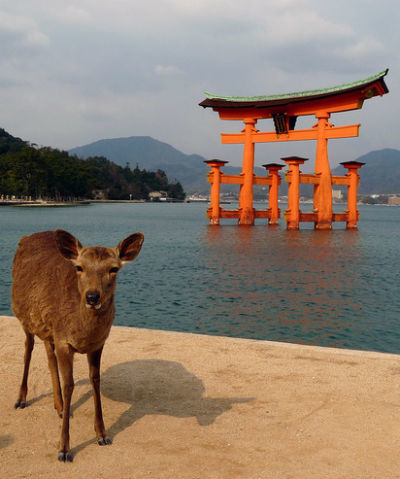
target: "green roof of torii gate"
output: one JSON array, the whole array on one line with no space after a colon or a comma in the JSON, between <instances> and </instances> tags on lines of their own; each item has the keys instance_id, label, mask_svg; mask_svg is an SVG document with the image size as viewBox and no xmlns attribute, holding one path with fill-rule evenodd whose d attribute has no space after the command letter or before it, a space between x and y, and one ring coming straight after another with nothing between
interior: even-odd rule
<instances>
[{"instance_id":1,"label":"green roof of torii gate","mask_svg":"<svg viewBox=\"0 0 400 479\"><path fill-rule=\"evenodd\" d=\"M202 101L199 105L205 107L226 107L261 106L269 106L283 104L295 101L305 101L340 94L346 93L351 91L360 90L378 81L383 88L384 93L388 93L388 89L383 79L389 71L386 69L377 74L358 81L318 90L309 90L301 92L260 96L240 97L242 96L226 96L216 95L208 92L204 92L206 99Z\"/></svg>"}]
</instances>

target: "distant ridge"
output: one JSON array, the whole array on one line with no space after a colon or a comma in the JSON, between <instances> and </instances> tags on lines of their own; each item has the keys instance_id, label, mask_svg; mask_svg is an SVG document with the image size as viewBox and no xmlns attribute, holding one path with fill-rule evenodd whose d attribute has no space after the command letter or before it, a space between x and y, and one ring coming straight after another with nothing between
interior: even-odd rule
<instances>
[{"instance_id":1,"label":"distant ridge","mask_svg":"<svg viewBox=\"0 0 400 479\"><path fill-rule=\"evenodd\" d=\"M381 194L400 193L400 150L385 148L387 149L375 150L355 159L366 164L359 170L360 178L359 194ZM345 174L345 170L343 166L339 166L331 172L335 175L341 175Z\"/></svg>"},{"instance_id":2,"label":"distant ridge","mask_svg":"<svg viewBox=\"0 0 400 479\"><path fill-rule=\"evenodd\" d=\"M92 156L103 156L123 167L128 163L132 169L138 164L139 168L154 171L158 169L163 170L171 181L175 179L180 182L187 193L195 192L204 193L209 192L210 187L206 177L209 167L203 162L207 159L197 154L187 155L168 144L155 139L149 136L133 136L121 138L104 139L69 150L70 154L85 158ZM224 171L228 174L240 174L241 167L233 167L225 166ZM261 168L256 168L256 174L265 175L265 170Z\"/></svg>"},{"instance_id":3,"label":"distant ridge","mask_svg":"<svg viewBox=\"0 0 400 479\"><path fill-rule=\"evenodd\" d=\"M204 163L205 158L196 154L187 155L167 143L155 139L149 136L132 136L124 138L104 139L69 150L69 154L75 154L83 159L92 156L105 156L110 160L124 167L128 162L132 169L138 164L139 168L154 171L158 169L164 170L171 181L175 179L180 181L187 193L197 192L208 193L210 186L207 182L206 175L209 169ZM361 178L359 192L363 194L375 194L400 193L400 150L386 148L370 152L354 160L366 163L360 171ZM239 174L242 168L225 166L223 171L229 174ZM342 175L347 172L341 165L331 171L335 175ZM255 168L255 174L265 176L266 172L263 168ZM283 180L280 194L285 194L287 188Z\"/></svg>"},{"instance_id":4,"label":"distant ridge","mask_svg":"<svg viewBox=\"0 0 400 479\"><path fill-rule=\"evenodd\" d=\"M108 139L103 139L90 144L74 148L68 151L71 154L75 154L83 159L92 156L104 156L121 166L125 167L128 162L132 169L137 165L142 169L153 171L160 169L166 172L171 181L175 179L181 182L186 190L189 185L191 189L196 189L197 182L199 187L204 183L207 167L204 163L205 158L199 155L187 155L168 144L157 140L149 136L132 136L132 137Z\"/></svg>"}]
</instances>

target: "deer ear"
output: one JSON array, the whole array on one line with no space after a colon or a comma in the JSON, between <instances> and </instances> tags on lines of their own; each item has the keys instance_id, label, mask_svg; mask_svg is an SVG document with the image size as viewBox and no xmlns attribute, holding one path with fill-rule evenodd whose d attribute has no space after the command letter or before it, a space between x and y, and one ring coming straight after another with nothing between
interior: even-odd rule
<instances>
[{"instance_id":1,"label":"deer ear","mask_svg":"<svg viewBox=\"0 0 400 479\"><path fill-rule=\"evenodd\" d=\"M123 263L133 261L139 253L141 249L144 239L144 235L141 233L136 233L129 236L119 243L116 249L120 259Z\"/></svg>"},{"instance_id":2,"label":"deer ear","mask_svg":"<svg viewBox=\"0 0 400 479\"><path fill-rule=\"evenodd\" d=\"M69 260L74 260L78 257L79 251L82 247L82 246L78 239L68 232L64 230L59 229L55 231L55 238L57 246L59 250L63 257Z\"/></svg>"}]
</instances>

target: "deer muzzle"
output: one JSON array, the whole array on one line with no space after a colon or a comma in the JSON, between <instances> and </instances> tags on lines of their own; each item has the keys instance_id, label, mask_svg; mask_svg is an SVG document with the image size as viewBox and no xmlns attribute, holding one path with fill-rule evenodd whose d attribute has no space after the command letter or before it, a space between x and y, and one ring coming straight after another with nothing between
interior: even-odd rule
<instances>
[{"instance_id":1,"label":"deer muzzle","mask_svg":"<svg viewBox=\"0 0 400 479\"><path fill-rule=\"evenodd\" d=\"M90 309L100 309L102 305L100 301L100 293L97 291L88 291L86 294L86 307Z\"/></svg>"}]
</instances>

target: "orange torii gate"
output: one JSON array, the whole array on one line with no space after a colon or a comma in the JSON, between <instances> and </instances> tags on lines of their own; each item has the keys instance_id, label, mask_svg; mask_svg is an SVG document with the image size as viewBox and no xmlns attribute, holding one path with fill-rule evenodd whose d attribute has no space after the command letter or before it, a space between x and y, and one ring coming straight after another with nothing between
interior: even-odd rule
<instances>
[{"instance_id":1,"label":"orange torii gate","mask_svg":"<svg viewBox=\"0 0 400 479\"><path fill-rule=\"evenodd\" d=\"M349 170L346 176L332 176L329 163L327 145L328 139L339 138L358 137L360 124L335 127L329 120L332 113L348 111L362 108L364 100L389 92L383 78L389 73L387 69L377 74L360 81L325 89L277 95L250 97L239 97L219 96L208 93L199 106L209 107L218 112L222 120L242 120L245 128L239 133L221 134L222 144L244 144L242 171L240 175L224 175L221 170L224 163L219 160L206 161L212 167L208 177L212 184L211 193L211 206L207 212L211 224L219 224L220 218L239 218L239 224L253 225L255 218L268 218L270 224L275 224L279 216L277 205L277 188L280 182L279 170L282 166L273 164L264 165L269 172L268 177L258 177L254 175L254 155L256 143L313 140L317 141L314 174L301 174L298 166L306 160L297 157L283 158L290 168L285 177L289 184L288 205L285 215L288 229L298 229L300 221L313 221L316 229L332 229L332 221L345 221L347 229L357 228L358 213L357 208L357 189L359 178L357 171L363 164L356 162L347 162L342 164ZM224 210L219 205L219 183L240 184L239 210ZM332 185L347 185L348 189L347 211L343 213L332 213ZM314 184L313 213L302 213L299 209L299 183ZM265 211L253 209L253 188L255 184L270 185L269 209ZM318 122L309 129L294 130L297 117L314 114ZM255 126L259 119L273 118L275 131L260 132Z\"/></svg>"}]
</instances>

